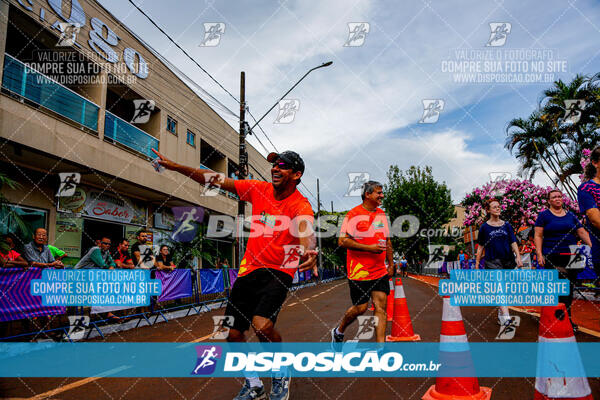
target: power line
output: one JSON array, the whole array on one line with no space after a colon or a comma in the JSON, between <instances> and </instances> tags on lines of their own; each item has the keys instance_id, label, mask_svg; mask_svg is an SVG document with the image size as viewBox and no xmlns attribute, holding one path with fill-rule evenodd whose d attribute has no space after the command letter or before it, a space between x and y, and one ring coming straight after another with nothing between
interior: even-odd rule
<instances>
[{"instance_id":1,"label":"power line","mask_svg":"<svg viewBox=\"0 0 600 400\"><path fill-rule=\"evenodd\" d=\"M176 42L172 39L170 35L165 32L158 24L139 7L131 0L127 0L141 13L160 31L179 49L206 74L221 88L231 97L239 104L239 100L233 95L207 71L192 57Z\"/></svg>"},{"instance_id":2,"label":"power line","mask_svg":"<svg viewBox=\"0 0 600 400\"><path fill-rule=\"evenodd\" d=\"M162 33L169 39L169 41L179 49L214 82L224 91L239 104L241 102L233 95L191 56L167 33L148 15L137 5L131 0L127 0L143 15ZM258 123L257 125L261 131L275 150L277 152L279 152L277 148L263 129ZM257 136L253 135L267 153L270 153ZM315 196L302 181L302 186L306 189L311 196L316 200ZM248 111L249 114L256 123L257 119ZM174 64L169 62L170 66ZM232 112L228 108L227 111Z\"/></svg>"}]
</instances>

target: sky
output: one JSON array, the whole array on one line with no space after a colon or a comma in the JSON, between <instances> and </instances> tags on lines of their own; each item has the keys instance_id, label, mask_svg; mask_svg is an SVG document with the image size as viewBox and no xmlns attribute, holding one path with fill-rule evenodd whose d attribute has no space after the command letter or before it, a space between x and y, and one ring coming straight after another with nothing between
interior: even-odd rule
<instances>
[{"instance_id":1,"label":"sky","mask_svg":"<svg viewBox=\"0 0 600 400\"><path fill-rule=\"evenodd\" d=\"M600 6L594 1L552 1L536 2L512 1L365 1L345 0L315 1L133 0L182 46L197 62L238 98L240 71L246 71L246 98L251 112L258 119L308 70L330 60L334 64L314 71L285 98L299 110L275 124L280 112L277 106L260 124L278 151L294 150L304 158L306 169L300 189L316 206L316 179L320 180L321 202L326 209L347 210L360 202L360 197L347 196L352 173L385 183L390 164L406 170L411 166L431 166L435 180L446 183L456 204L475 187L490 181L490 173L505 172L517 178L518 162L504 146L508 121L527 116L537 108L543 93L556 79L571 80L575 75L600 73ZM215 98L237 114L238 105L126 0L99 0L102 5ZM201 46L206 34L205 24L220 23L225 32ZM435 100L443 106L424 118L424 107ZM274 148L256 127L256 136L270 152ZM268 153L252 135L248 140L263 154ZM237 130L238 120L221 112L228 123ZM540 174L533 182L545 185L551 183ZM364 35L351 35L351 29Z\"/></svg>"}]
</instances>

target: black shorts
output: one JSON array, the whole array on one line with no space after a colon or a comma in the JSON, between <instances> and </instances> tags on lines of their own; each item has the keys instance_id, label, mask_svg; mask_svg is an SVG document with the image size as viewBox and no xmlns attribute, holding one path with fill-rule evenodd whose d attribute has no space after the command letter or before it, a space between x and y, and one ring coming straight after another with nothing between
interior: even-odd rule
<instances>
[{"instance_id":1,"label":"black shorts","mask_svg":"<svg viewBox=\"0 0 600 400\"><path fill-rule=\"evenodd\" d=\"M270 319L275 324L277 316L286 298L289 289L294 278L284 272L269 268L262 268L251 272L247 275L237 278L232 288L225 312L225 316L234 316L233 324L223 324L229 327L243 332L249 329L253 316L259 316Z\"/></svg>"},{"instance_id":2,"label":"black shorts","mask_svg":"<svg viewBox=\"0 0 600 400\"><path fill-rule=\"evenodd\" d=\"M384 292L386 295L390 293L389 278L387 274L378 279L362 281L360 280L348 280L350 291L350 295L352 303L355 306L367 303L371 296L371 292L375 291Z\"/></svg>"},{"instance_id":3,"label":"black shorts","mask_svg":"<svg viewBox=\"0 0 600 400\"><path fill-rule=\"evenodd\" d=\"M514 269L516 266L516 261L513 259L490 259L488 260L484 259L484 263L485 269Z\"/></svg>"}]
</instances>

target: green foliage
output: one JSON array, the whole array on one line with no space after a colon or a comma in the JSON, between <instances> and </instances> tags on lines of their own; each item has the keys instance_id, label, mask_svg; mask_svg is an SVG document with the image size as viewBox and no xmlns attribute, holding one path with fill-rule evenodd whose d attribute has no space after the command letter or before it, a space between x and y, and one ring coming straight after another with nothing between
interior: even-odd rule
<instances>
[{"instance_id":1,"label":"green foliage","mask_svg":"<svg viewBox=\"0 0 600 400\"><path fill-rule=\"evenodd\" d=\"M182 242L169 239L165 244L169 246L171 250L174 264L179 266L182 260L196 257L203 260L214 267L217 259L221 257L221 255L214 242L206 238L200 226L197 226L196 235L192 241L188 242ZM207 266L204 262L203 267Z\"/></svg>"},{"instance_id":2,"label":"green foliage","mask_svg":"<svg viewBox=\"0 0 600 400\"><path fill-rule=\"evenodd\" d=\"M333 213L322 210L320 220L319 218L320 225L315 226L316 230L324 231L326 226L331 225L327 228L337 233L331 237L322 237L321 242L321 251L323 263L323 268L328 269L334 269L340 266L345 267L346 251L338 246L338 234L342 222L347 212L335 212Z\"/></svg>"},{"instance_id":3,"label":"green foliage","mask_svg":"<svg viewBox=\"0 0 600 400\"><path fill-rule=\"evenodd\" d=\"M579 182L572 176L583 172L580 163L583 150L595 147L600 139L600 118L600 88L598 84L600 80L600 73L590 77L577 74L571 82L555 81L553 86L543 92L539 107L527 117L513 119L508 123L505 147L515 155L520 164L519 176L531 179L539 172L543 173L556 184L560 184L568 195L574 200ZM579 121L574 123L563 120L566 111L565 100L581 100L586 103L581 108L581 115Z\"/></svg>"},{"instance_id":4,"label":"green foliage","mask_svg":"<svg viewBox=\"0 0 600 400\"><path fill-rule=\"evenodd\" d=\"M417 218L419 222L419 232L423 229L438 229L451 220L455 215L454 209L449 188L443 183L437 182L433 177L431 167L427 166L423 168L412 166L405 172L401 171L396 165L391 165L387 174L388 181L384 186L384 196L383 205L391 223L401 216L411 215ZM400 254L404 253L410 263L427 258L427 249L428 241L426 237L422 237L417 234L410 237L400 237L396 234L392 239L395 250ZM431 244L450 244L451 238L430 237ZM408 223L405 223L402 230L406 232Z\"/></svg>"},{"instance_id":5,"label":"green foliage","mask_svg":"<svg viewBox=\"0 0 600 400\"><path fill-rule=\"evenodd\" d=\"M29 238L33 233L29 227L19 214L14 211L12 207L9 206L9 202L3 193L3 189L8 188L12 190L16 190L21 188L23 186L0 171L0 216L2 216L2 221L0 225L10 226L13 222L23 234Z\"/></svg>"}]
</instances>

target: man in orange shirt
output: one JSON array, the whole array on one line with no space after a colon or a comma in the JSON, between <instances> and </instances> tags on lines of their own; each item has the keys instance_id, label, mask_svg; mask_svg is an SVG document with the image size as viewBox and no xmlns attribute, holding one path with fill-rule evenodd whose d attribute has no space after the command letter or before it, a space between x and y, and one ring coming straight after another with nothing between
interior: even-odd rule
<instances>
[{"instance_id":1,"label":"man in orange shirt","mask_svg":"<svg viewBox=\"0 0 600 400\"><path fill-rule=\"evenodd\" d=\"M168 169L176 171L191 178L200 183L215 186L238 195L243 200L252 203L252 214L251 229L245 253L240 265L238 276L231 291L225 315L234 317L227 340L231 342L245 342L244 332L252 326L259 340L265 342L281 342L282 338L274 328L277 316L284 302L296 271L312 270L317 276L315 240L312 226L314 215L309 202L297 189L305 168L303 160L296 152L269 153L267 160L272 163L272 183L254 180L234 180L219 173L216 180L214 171L183 166L171 161L153 150L160 157L158 163ZM256 375L246 379L246 383L235 399L263 399L266 395L261 381ZM288 399L290 376L274 378L270 399Z\"/></svg>"},{"instance_id":2,"label":"man in orange shirt","mask_svg":"<svg viewBox=\"0 0 600 400\"><path fill-rule=\"evenodd\" d=\"M348 308L338 327L332 329L331 334L333 343L343 342L344 337L343 333L347 327L366 311L369 297L373 302L377 319L376 336L376 342L384 342L387 319L386 314L386 303L389 290L389 278L394 276L393 250L389 235L389 228L387 218L383 210L379 207L384 196L381 182L369 181L362 186L362 203L349 211L343 222L338 242L339 246L347 248L347 271L352 307Z\"/></svg>"}]
</instances>

